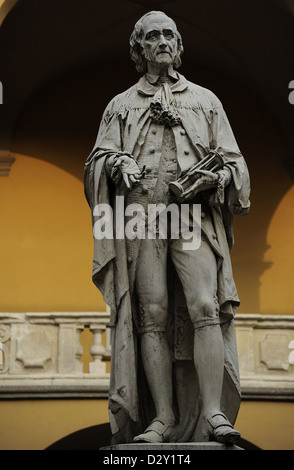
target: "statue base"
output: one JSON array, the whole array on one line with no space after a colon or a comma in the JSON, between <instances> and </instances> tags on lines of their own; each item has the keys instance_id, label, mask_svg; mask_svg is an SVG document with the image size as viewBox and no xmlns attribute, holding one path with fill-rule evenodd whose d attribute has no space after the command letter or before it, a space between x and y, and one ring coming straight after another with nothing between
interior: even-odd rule
<instances>
[{"instance_id":1,"label":"statue base","mask_svg":"<svg viewBox=\"0 0 294 470\"><path fill-rule=\"evenodd\" d=\"M163 453L166 452L171 453L169 452L191 451L206 450L210 451L217 450L217 451L224 450L245 450L240 447L236 445L227 445L217 442L212 441L208 442L204 442L172 443L163 443L159 444L145 443L132 443L112 445L105 447L100 448L100 450L107 451L158 451Z\"/></svg>"}]
</instances>

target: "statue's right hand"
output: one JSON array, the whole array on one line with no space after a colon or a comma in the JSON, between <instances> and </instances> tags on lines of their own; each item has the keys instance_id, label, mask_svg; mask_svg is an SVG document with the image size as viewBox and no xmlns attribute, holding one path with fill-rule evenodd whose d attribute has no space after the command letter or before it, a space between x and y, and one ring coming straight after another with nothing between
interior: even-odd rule
<instances>
[{"instance_id":1,"label":"statue's right hand","mask_svg":"<svg viewBox=\"0 0 294 470\"><path fill-rule=\"evenodd\" d=\"M130 189L131 185L131 183L137 183L141 176L141 173L139 168L135 160L132 158L126 155L120 155L117 159L114 165L114 167L119 167L123 177L123 179L127 187Z\"/></svg>"}]
</instances>

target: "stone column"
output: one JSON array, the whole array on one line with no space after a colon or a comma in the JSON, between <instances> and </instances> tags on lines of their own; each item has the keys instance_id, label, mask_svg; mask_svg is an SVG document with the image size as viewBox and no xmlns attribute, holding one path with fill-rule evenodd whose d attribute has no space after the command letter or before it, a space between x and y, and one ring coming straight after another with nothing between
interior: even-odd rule
<instances>
[{"instance_id":1,"label":"stone column","mask_svg":"<svg viewBox=\"0 0 294 470\"><path fill-rule=\"evenodd\" d=\"M105 351L105 347L102 341L102 336L106 328L105 325L91 324L90 329L93 333L94 339L93 344L90 349L90 352L93 358L93 362L89 363L89 372L92 374L105 374L106 370L106 364L102 361Z\"/></svg>"}]
</instances>

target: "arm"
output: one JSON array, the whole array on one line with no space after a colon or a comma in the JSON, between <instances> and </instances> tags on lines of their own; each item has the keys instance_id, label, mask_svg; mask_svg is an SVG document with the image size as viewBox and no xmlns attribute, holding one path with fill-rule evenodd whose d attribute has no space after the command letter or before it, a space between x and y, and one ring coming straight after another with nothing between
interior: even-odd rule
<instances>
[{"instance_id":1,"label":"arm","mask_svg":"<svg viewBox=\"0 0 294 470\"><path fill-rule=\"evenodd\" d=\"M220 186L223 186L223 202L228 208L231 213L237 215L244 215L248 213L250 208L250 180L248 170L245 159L241 153L227 117L222 105L218 99L213 94L214 108L212 126L212 133L211 146L222 155L224 162L223 170L220 171Z\"/></svg>"},{"instance_id":2,"label":"arm","mask_svg":"<svg viewBox=\"0 0 294 470\"><path fill-rule=\"evenodd\" d=\"M94 147L86 162L86 168L95 167L95 162L103 157L105 162L104 165L107 177L111 179L116 185L120 184L122 179L128 188L130 188L132 183L135 183L139 178L141 176L140 171L135 161L131 155L123 151L123 142L121 128L121 122L117 104L117 97L115 97L106 108L103 115Z\"/></svg>"}]
</instances>

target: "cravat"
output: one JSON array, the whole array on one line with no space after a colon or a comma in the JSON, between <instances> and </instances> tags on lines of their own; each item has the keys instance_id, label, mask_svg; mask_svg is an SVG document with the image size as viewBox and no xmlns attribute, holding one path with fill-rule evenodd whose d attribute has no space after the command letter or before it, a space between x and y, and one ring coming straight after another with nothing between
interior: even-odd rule
<instances>
[{"instance_id":1,"label":"cravat","mask_svg":"<svg viewBox=\"0 0 294 470\"><path fill-rule=\"evenodd\" d=\"M154 96L151 102L150 107L151 118L153 122L156 122L160 124L169 124L170 126L174 126L180 124L181 120L175 107L175 102L170 86L164 80L159 89Z\"/></svg>"}]
</instances>

